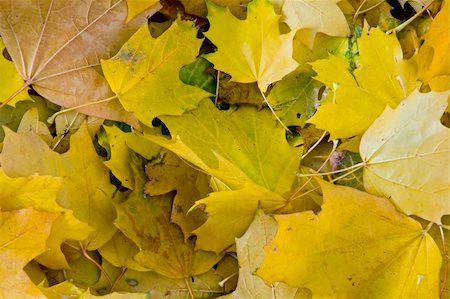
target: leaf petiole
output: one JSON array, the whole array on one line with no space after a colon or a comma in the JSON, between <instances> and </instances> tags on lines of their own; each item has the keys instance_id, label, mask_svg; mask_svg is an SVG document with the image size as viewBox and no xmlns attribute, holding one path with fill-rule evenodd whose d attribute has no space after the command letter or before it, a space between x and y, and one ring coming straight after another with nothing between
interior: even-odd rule
<instances>
[{"instance_id":1,"label":"leaf petiole","mask_svg":"<svg viewBox=\"0 0 450 299\"><path fill-rule=\"evenodd\" d=\"M93 102L91 102L83 104L73 107L61 110L55 113L47 119L47 121L49 124L53 124L57 116L68 112L89 106L98 104L103 103L105 103L118 98L117 94L116 96L115 94L114 96L104 99Z\"/></svg>"}]
</instances>

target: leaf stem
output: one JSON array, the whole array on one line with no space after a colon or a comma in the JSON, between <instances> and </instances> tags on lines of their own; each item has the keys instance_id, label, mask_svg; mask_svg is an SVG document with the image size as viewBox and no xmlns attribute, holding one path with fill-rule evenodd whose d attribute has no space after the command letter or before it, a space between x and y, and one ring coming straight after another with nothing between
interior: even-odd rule
<instances>
[{"instance_id":1,"label":"leaf stem","mask_svg":"<svg viewBox=\"0 0 450 299\"><path fill-rule=\"evenodd\" d=\"M219 95L219 91L220 75L220 70L217 70L216 88L215 99L215 103L214 101L215 106L217 106Z\"/></svg>"},{"instance_id":2,"label":"leaf stem","mask_svg":"<svg viewBox=\"0 0 450 299\"><path fill-rule=\"evenodd\" d=\"M81 252L85 258L92 262L105 276L105 277L107 280L110 287L111 289L113 285L113 283L111 278L109 275L103 267L89 255L86 249L80 241L79 243L81 251Z\"/></svg>"},{"instance_id":3,"label":"leaf stem","mask_svg":"<svg viewBox=\"0 0 450 299\"><path fill-rule=\"evenodd\" d=\"M406 21L394 28L386 32L388 35L394 32L398 33L399 32L402 30L412 22L418 17L425 11L429 8L434 1L435 0L431 0L431 1L413 16Z\"/></svg>"},{"instance_id":4,"label":"leaf stem","mask_svg":"<svg viewBox=\"0 0 450 299\"><path fill-rule=\"evenodd\" d=\"M321 173L305 174L301 174L297 173L296 175L300 177L304 177L317 176L327 175L339 173L350 170L356 168L361 168L364 166L364 162L360 162L362 163L358 163L346 168L328 172Z\"/></svg>"},{"instance_id":5,"label":"leaf stem","mask_svg":"<svg viewBox=\"0 0 450 299\"><path fill-rule=\"evenodd\" d=\"M191 298L191 299L195 299L195 296L194 296L192 288L189 280L188 277L184 277L184 281L188 290L189 294Z\"/></svg>"},{"instance_id":6,"label":"leaf stem","mask_svg":"<svg viewBox=\"0 0 450 299\"><path fill-rule=\"evenodd\" d=\"M23 85L7 98L4 102L0 104L0 109L6 105L12 100L25 89L30 86L30 84L26 82Z\"/></svg>"},{"instance_id":7,"label":"leaf stem","mask_svg":"<svg viewBox=\"0 0 450 299\"><path fill-rule=\"evenodd\" d=\"M74 124L79 115L79 112L77 112L70 124L65 128L57 142L56 142L52 148L53 151L57 148L60 143L64 138L70 131L71 128Z\"/></svg>"},{"instance_id":8,"label":"leaf stem","mask_svg":"<svg viewBox=\"0 0 450 299\"><path fill-rule=\"evenodd\" d=\"M122 267L121 272L117 277L111 286L108 293L112 293L114 290L114 289L119 281L127 271L129 269L125 267Z\"/></svg>"},{"instance_id":9,"label":"leaf stem","mask_svg":"<svg viewBox=\"0 0 450 299\"><path fill-rule=\"evenodd\" d=\"M258 88L265 102L268 106L272 113L275 117L276 119L287 132L291 133L291 132L287 126L285 125L284 124L279 117L278 117L273 108L267 99L264 93L261 89Z\"/></svg>"},{"instance_id":10,"label":"leaf stem","mask_svg":"<svg viewBox=\"0 0 450 299\"><path fill-rule=\"evenodd\" d=\"M49 124L53 124L57 116L65 113L89 106L103 103L108 102L112 100L119 98L117 97L119 96L115 95L114 96L104 99L93 102L86 103L73 107L61 110L55 113L47 119L47 121Z\"/></svg>"},{"instance_id":11,"label":"leaf stem","mask_svg":"<svg viewBox=\"0 0 450 299\"><path fill-rule=\"evenodd\" d=\"M445 290L446 286L448 271L447 251L447 245L445 241L445 238L442 226L440 225L438 225L440 232L441 238L443 245L443 254L444 258L443 265L443 280L442 285L440 291L440 296L442 299L442 295Z\"/></svg>"},{"instance_id":12,"label":"leaf stem","mask_svg":"<svg viewBox=\"0 0 450 299\"><path fill-rule=\"evenodd\" d=\"M306 153L302 155L301 159L304 159L310 152L316 148L327 134L329 132L325 131L324 132L320 138L308 149Z\"/></svg>"}]
</instances>

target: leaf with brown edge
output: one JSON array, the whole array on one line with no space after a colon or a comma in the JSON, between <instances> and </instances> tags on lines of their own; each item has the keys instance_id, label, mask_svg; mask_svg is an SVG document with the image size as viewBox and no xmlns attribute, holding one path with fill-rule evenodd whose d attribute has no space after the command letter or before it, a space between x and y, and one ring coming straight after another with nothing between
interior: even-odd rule
<instances>
[{"instance_id":1,"label":"leaf with brown edge","mask_svg":"<svg viewBox=\"0 0 450 299\"><path fill-rule=\"evenodd\" d=\"M100 59L109 58L131 35L146 19L146 14L142 14L130 23L124 24L127 14L126 1L122 0L77 1L59 0L30 1L24 0L11 1L6 0L0 0L0 33L18 72L25 82L22 88L31 86L40 94L52 102L65 107L86 106L78 108L80 112L99 117L124 121L136 125L136 121L132 115L125 112L117 99L96 104L93 103L113 96L105 78L93 68L100 65Z\"/></svg>"}]
</instances>

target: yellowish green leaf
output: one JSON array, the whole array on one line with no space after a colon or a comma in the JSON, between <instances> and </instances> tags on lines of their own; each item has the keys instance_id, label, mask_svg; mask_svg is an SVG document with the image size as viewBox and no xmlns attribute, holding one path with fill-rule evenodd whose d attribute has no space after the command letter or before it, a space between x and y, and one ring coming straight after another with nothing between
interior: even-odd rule
<instances>
[{"instance_id":1,"label":"yellowish green leaf","mask_svg":"<svg viewBox=\"0 0 450 299\"><path fill-rule=\"evenodd\" d=\"M358 68L351 73L349 64L345 59L332 56L325 60L319 60L311 64L318 75L315 78L327 85L330 90L328 95L315 114L308 122L313 123L319 128L329 131L331 139L352 137L363 133L381 113L387 105L395 108L400 101L413 91L416 86L417 72L415 60L404 61L401 48L395 35L387 35L378 28L369 29L365 28L358 42L359 52Z\"/></svg>"},{"instance_id":2,"label":"yellowish green leaf","mask_svg":"<svg viewBox=\"0 0 450 299\"><path fill-rule=\"evenodd\" d=\"M136 244L120 232L116 232L116 233L111 240L100 248L98 250L102 257L115 266L134 270L139 271L146 271L150 270L141 266L134 260L134 256L140 251Z\"/></svg>"},{"instance_id":3,"label":"yellowish green leaf","mask_svg":"<svg viewBox=\"0 0 450 299\"><path fill-rule=\"evenodd\" d=\"M210 94L199 88L184 84L179 78L179 72L182 67L194 61L202 41L196 38L196 29L188 22L177 21L173 23L169 29L156 39L151 36L147 24L143 25L130 39L112 59L102 61L102 67L106 78L126 110L134 113L139 120L148 126L152 126L152 120L156 117L162 115L180 115L186 111L194 109L203 98Z\"/></svg>"},{"instance_id":4,"label":"yellowish green leaf","mask_svg":"<svg viewBox=\"0 0 450 299\"><path fill-rule=\"evenodd\" d=\"M276 84L271 90L267 98L278 116L285 125L290 126L304 126L306 121L313 116L317 106L319 105L319 89L321 85L317 80L312 79L310 73L300 73L296 74L291 74L287 76L281 81Z\"/></svg>"},{"instance_id":5,"label":"yellowish green leaf","mask_svg":"<svg viewBox=\"0 0 450 299\"><path fill-rule=\"evenodd\" d=\"M239 279L237 287L235 291L228 295L219 297L223 299L258 298L282 298L291 299L300 297L295 296L303 291L296 288L292 288L283 283L276 283L268 286L261 278L255 275L256 271L261 264L264 258L264 246L274 238L277 228L275 220L269 216L266 216L262 210L258 210L252 223L244 235L240 238L236 240L236 246L239 263ZM308 298L308 296L303 296L300 298Z\"/></svg>"},{"instance_id":6,"label":"yellowish green leaf","mask_svg":"<svg viewBox=\"0 0 450 299\"><path fill-rule=\"evenodd\" d=\"M383 195L391 199L399 209L409 215L413 214L439 224L442 216L450 214L450 176L445 173L450 161L450 130L440 123L440 119L448 104L448 97L450 92L439 93L433 92L423 94L415 91L394 110L388 107L366 132L361 139L360 150L364 165L364 187L371 193Z\"/></svg>"},{"instance_id":7,"label":"yellowish green leaf","mask_svg":"<svg viewBox=\"0 0 450 299\"><path fill-rule=\"evenodd\" d=\"M53 151L33 132L18 134L8 130L1 156L1 161L3 169L7 175L15 177L29 176L34 174L59 176L64 178L62 189L58 196L57 203L65 208L72 210L74 216L94 229L89 238L84 241L89 250L96 249L108 241L115 234L115 228L111 225L115 217L115 211L111 201L115 188L110 182L109 171L103 164L103 160L96 154L85 123L71 138L71 149L66 153L61 155ZM20 151L21 155L17 155Z\"/></svg>"},{"instance_id":8,"label":"yellowish green leaf","mask_svg":"<svg viewBox=\"0 0 450 299\"><path fill-rule=\"evenodd\" d=\"M161 120L165 123L174 137L170 139L161 136L149 135L144 135L144 137L174 152L182 158L217 178L231 188L236 189L242 188L248 181L255 183L277 193L282 194L290 190L301 158L302 148L291 147L287 142L285 136L285 130L277 125L270 112L265 110L259 111L252 107L242 106L235 111L220 111L208 100L204 100L200 104L198 109L186 113L180 117L162 116Z\"/></svg>"},{"instance_id":9,"label":"yellowish green leaf","mask_svg":"<svg viewBox=\"0 0 450 299\"><path fill-rule=\"evenodd\" d=\"M49 235L52 224L58 214L54 213L42 212L37 211L32 208L28 208L12 211L0 211L0 298L23 298L44 299L45 297L40 291L37 286L33 284L25 272L22 270L28 262L46 250L46 241Z\"/></svg>"},{"instance_id":10,"label":"yellowish green leaf","mask_svg":"<svg viewBox=\"0 0 450 299\"><path fill-rule=\"evenodd\" d=\"M396 211L394 207L386 198L378 197L348 187L338 186L322 181L321 185L324 193L324 202L321 213L317 215L310 211L295 214L274 216L278 224L278 229L275 238L265 249L265 260L256 273L269 282L282 281L292 286L310 288L314 297L321 298L330 297L357 298L438 298L439 292L438 276L441 263L441 255L435 243L418 222Z\"/></svg>"},{"instance_id":11,"label":"yellowish green leaf","mask_svg":"<svg viewBox=\"0 0 450 299\"><path fill-rule=\"evenodd\" d=\"M215 68L231 75L233 81L244 83L257 82L261 91L265 92L270 84L281 79L296 68L298 64L292 57L292 41L295 31L284 35L280 35L278 23L280 18L274 11L272 4L267 0L254 0L247 5L247 19L239 20L231 14L228 8L223 8L208 1L208 19L211 25L210 29L205 34L218 48L217 52L205 55L205 58L214 64ZM222 24L227 24L226 28Z\"/></svg>"},{"instance_id":12,"label":"yellowish green leaf","mask_svg":"<svg viewBox=\"0 0 450 299\"><path fill-rule=\"evenodd\" d=\"M133 133L125 133L115 126L104 126L104 131L105 129L107 139L106 144L101 144L108 147L110 152L110 160L103 162L121 182L123 186L133 190L134 187L134 176L130 164L131 162L130 149L149 159L151 159L158 154L161 148L158 146L144 139Z\"/></svg>"}]
</instances>

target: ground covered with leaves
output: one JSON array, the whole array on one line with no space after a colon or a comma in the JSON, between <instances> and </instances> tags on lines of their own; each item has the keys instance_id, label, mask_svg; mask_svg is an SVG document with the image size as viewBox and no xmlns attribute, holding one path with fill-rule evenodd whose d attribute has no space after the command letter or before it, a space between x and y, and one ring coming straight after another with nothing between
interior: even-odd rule
<instances>
[{"instance_id":1,"label":"ground covered with leaves","mask_svg":"<svg viewBox=\"0 0 450 299\"><path fill-rule=\"evenodd\" d=\"M263 298L449 298L448 261L450 177L449 91L450 87L448 1L382 0L111 0L86 1L52 0L0 0L0 182L0 298Z\"/></svg>"}]
</instances>

